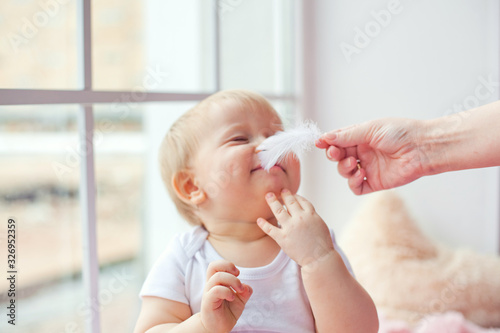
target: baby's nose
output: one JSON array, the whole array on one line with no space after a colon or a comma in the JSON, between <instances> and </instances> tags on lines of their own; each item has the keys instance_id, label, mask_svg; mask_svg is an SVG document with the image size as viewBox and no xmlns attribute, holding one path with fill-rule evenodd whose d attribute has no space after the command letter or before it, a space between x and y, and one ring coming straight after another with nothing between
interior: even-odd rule
<instances>
[{"instance_id":1,"label":"baby's nose","mask_svg":"<svg viewBox=\"0 0 500 333\"><path fill-rule=\"evenodd\" d=\"M257 144L255 149L255 153L257 154L262 151L264 150L260 148L261 144L269 137L262 136L256 140Z\"/></svg>"}]
</instances>

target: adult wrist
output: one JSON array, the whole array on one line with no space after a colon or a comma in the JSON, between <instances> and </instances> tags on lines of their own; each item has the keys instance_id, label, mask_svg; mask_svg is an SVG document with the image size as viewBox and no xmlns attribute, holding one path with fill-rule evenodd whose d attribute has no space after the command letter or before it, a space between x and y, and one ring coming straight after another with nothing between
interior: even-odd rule
<instances>
[{"instance_id":1,"label":"adult wrist","mask_svg":"<svg viewBox=\"0 0 500 333\"><path fill-rule=\"evenodd\" d=\"M447 140L449 128L444 118L437 118L439 119L426 120L422 121L422 125L417 144L423 174L419 176L426 176L438 174L444 172L448 168L447 147L448 143Z\"/></svg>"}]
</instances>

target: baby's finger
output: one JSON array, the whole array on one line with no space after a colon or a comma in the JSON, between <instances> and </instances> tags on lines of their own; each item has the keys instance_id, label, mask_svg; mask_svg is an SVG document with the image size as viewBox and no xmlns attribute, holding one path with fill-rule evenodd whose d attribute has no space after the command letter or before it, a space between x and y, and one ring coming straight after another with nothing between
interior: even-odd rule
<instances>
[{"instance_id":1,"label":"baby's finger","mask_svg":"<svg viewBox=\"0 0 500 333\"><path fill-rule=\"evenodd\" d=\"M245 305L250 298L253 292L253 290L249 285L245 284L243 286L244 289L243 292L238 293L236 296L240 298Z\"/></svg>"},{"instance_id":2,"label":"baby's finger","mask_svg":"<svg viewBox=\"0 0 500 333\"><path fill-rule=\"evenodd\" d=\"M235 297L236 299L236 294L230 289L226 287L222 286L216 286L212 288L206 293L206 299L209 303L213 304L213 308L215 309L219 307L221 302L219 301L223 300L226 300L230 302L234 301Z\"/></svg>"},{"instance_id":3,"label":"baby's finger","mask_svg":"<svg viewBox=\"0 0 500 333\"><path fill-rule=\"evenodd\" d=\"M239 271L234 264L226 260L217 260L219 261L214 261L210 263L207 269L207 282L215 273L220 272L226 272L235 276L238 276L240 272Z\"/></svg>"},{"instance_id":4,"label":"baby's finger","mask_svg":"<svg viewBox=\"0 0 500 333\"><path fill-rule=\"evenodd\" d=\"M276 197L274 193L270 192L265 195L267 203L271 209L271 210L278 221L282 221L289 217L290 216L283 206Z\"/></svg>"},{"instance_id":5,"label":"baby's finger","mask_svg":"<svg viewBox=\"0 0 500 333\"><path fill-rule=\"evenodd\" d=\"M241 282L237 277L229 273L225 272L216 272L207 282L205 286L205 290L207 291L218 285L220 286L231 287L234 291L239 292L243 292L244 290L243 284Z\"/></svg>"},{"instance_id":6,"label":"baby's finger","mask_svg":"<svg viewBox=\"0 0 500 333\"><path fill-rule=\"evenodd\" d=\"M293 194L287 189L283 189L281 193L281 196L289 214L293 216L293 215L302 211L302 208L299 202Z\"/></svg>"},{"instance_id":7,"label":"baby's finger","mask_svg":"<svg viewBox=\"0 0 500 333\"><path fill-rule=\"evenodd\" d=\"M347 178L351 177L358 170L358 166L357 159L351 156L344 159L339 162L337 167L339 173L342 177Z\"/></svg>"},{"instance_id":8,"label":"baby's finger","mask_svg":"<svg viewBox=\"0 0 500 333\"><path fill-rule=\"evenodd\" d=\"M280 233L280 228L276 227L264 219L262 218L258 218L257 221L258 226L268 235L273 239L276 241L280 236L279 231Z\"/></svg>"},{"instance_id":9,"label":"baby's finger","mask_svg":"<svg viewBox=\"0 0 500 333\"><path fill-rule=\"evenodd\" d=\"M296 199L304 211L314 212L315 210L314 206L306 199L303 197L299 195L295 195Z\"/></svg>"}]
</instances>

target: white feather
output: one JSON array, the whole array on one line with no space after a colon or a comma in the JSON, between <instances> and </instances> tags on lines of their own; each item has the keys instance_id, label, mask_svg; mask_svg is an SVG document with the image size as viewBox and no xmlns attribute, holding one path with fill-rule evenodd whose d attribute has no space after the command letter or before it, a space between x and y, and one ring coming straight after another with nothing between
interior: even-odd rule
<instances>
[{"instance_id":1,"label":"white feather","mask_svg":"<svg viewBox=\"0 0 500 333\"><path fill-rule=\"evenodd\" d=\"M257 147L258 155L262 166L265 170L269 170L273 166L283 161L288 154L292 153L300 157L300 153L306 150L310 150L314 144L315 140L321 136L321 132L315 123L308 121L304 121L294 128L286 131L279 131L274 135L266 139Z\"/></svg>"}]
</instances>

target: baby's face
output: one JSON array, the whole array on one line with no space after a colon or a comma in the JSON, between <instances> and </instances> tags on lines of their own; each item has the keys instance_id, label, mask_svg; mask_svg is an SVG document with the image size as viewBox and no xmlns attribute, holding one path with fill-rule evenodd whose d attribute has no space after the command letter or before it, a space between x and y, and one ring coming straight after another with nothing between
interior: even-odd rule
<instances>
[{"instance_id":1,"label":"baby's face","mask_svg":"<svg viewBox=\"0 0 500 333\"><path fill-rule=\"evenodd\" d=\"M282 163L271 168L269 172L264 170L256 153L256 149L263 140L283 128L276 114L267 110L244 110L240 108L225 108L217 110L210 110L207 134L201 139L199 150L193 160L193 170L199 186L205 193L207 199L200 208L205 210L219 219L238 219L251 222L255 222L258 217L273 217L271 212L265 201L265 193L272 192L278 194L284 187L295 193L298 189L300 182L300 164L297 158L291 156Z\"/></svg>"}]
</instances>

